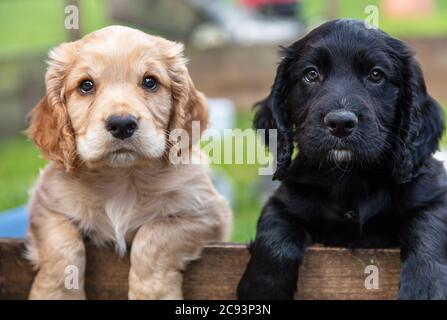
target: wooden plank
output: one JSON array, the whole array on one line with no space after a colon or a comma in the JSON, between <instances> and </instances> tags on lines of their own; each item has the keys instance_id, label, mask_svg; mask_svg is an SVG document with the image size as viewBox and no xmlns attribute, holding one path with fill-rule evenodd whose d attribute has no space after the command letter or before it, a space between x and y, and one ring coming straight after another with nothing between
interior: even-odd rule
<instances>
[{"instance_id":1,"label":"wooden plank","mask_svg":"<svg viewBox=\"0 0 447 320\"><path fill-rule=\"evenodd\" d=\"M302 299L395 299L397 292L400 268L399 255L399 250L395 249L359 250L313 246L308 249L300 269L299 288L295 298ZM244 245L236 244L215 244L206 247L200 260L191 263L185 272L184 293L186 299L235 299L235 289L244 269L249 257ZM129 261L128 256L120 258L110 249L101 249L88 245L87 252L86 290L88 299L127 299ZM23 299L27 297L34 273L27 261L23 258L24 244L22 240L0 239L0 299ZM379 274L379 289L365 289L365 268L369 265L377 266Z\"/></svg>"}]
</instances>

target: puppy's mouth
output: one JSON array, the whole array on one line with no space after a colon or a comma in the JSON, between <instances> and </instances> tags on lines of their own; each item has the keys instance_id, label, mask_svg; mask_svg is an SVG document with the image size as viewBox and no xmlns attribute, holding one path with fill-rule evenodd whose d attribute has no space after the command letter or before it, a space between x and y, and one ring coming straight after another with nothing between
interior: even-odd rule
<instances>
[{"instance_id":1,"label":"puppy's mouth","mask_svg":"<svg viewBox=\"0 0 447 320\"><path fill-rule=\"evenodd\" d=\"M353 156L353 154L351 150L345 149L333 149L329 151L328 156L329 160L340 162L341 161L348 161L352 160Z\"/></svg>"},{"instance_id":2,"label":"puppy's mouth","mask_svg":"<svg viewBox=\"0 0 447 320\"><path fill-rule=\"evenodd\" d=\"M109 165L113 167L128 167L134 165L136 161L140 158L139 154L132 145L123 144L113 146L107 150L106 155L106 159Z\"/></svg>"},{"instance_id":3,"label":"puppy's mouth","mask_svg":"<svg viewBox=\"0 0 447 320\"><path fill-rule=\"evenodd\" d=\"M134 153L134 154L137 153L133 150L129 148L120 148L113 150L108 153L111 154L123 154Z\"/></svg>"},{"instance_id":4,"label":"puppy's mouth","mask_svg":"<svg viewBox=\"0 0 447 320\"><path fill-rule=\"evenodd\" d=\"M125 148L120 148L108 153L106 157L108 164L113 167L129 167L135 164L139 157L137 152L134 152L136 151Z\"/></svg>"},{"instance_id":5,"label":"puppy's mouth","mask_svg":"<svg viewBox=\"0 0 447 320\"><path fill-rule=\"evenodd\" d=\"M106 154L109 155L113 154L116 155L134 154L138 154L138 147L134 145L133 141L130 141L130 138L129 141L114 141L107 146L106 150Z\"/></svg>"}]
</instances>

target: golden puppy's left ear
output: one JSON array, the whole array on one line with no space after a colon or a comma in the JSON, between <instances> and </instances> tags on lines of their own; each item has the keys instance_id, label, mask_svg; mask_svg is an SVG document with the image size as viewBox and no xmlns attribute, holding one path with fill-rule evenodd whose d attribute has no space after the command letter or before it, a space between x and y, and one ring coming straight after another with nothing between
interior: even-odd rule
<instances>
[{"instance_id":1,"label":"golden puppy's left ear","mask_svg":"<svg viewBox=\"0 0 447 320\"><path fill-rule=\"evenodd\" d=\"M31 118L31 122L29 127L26 132L29 138L33 140L40 150L46 159L57 161L63 164L67 172L71 171L75 167L76 153L76 148L74 132L70 120L67 109L64 102L63 80L68 66L68 62L71 58L72 50L72 43L65 43L50 52L49 57L49 66L45 77L46 87L46 94L33 109L30 114Z\"/></svg>"},{"instance_id":2,"label":"golden puppy's left ear","mask_svg":"<svg viewBox=\"0 0 447 320\"><path fill-rule=\"evenodd\" d=\"M169 130L173 130L179 128L185 129L190 134L190 147L197 142L203 132L207 128L208 122L208 110L206 96L195 88L186 66L186 59L183 53L184 48L182 44L170 42L170 46L166 55L168 62L168 69L172 83L172 97L174 106L171 115ZM197 120L200 124L200 133L196 138L192 134L192 123Z\"/></svg>"}]
</instances>

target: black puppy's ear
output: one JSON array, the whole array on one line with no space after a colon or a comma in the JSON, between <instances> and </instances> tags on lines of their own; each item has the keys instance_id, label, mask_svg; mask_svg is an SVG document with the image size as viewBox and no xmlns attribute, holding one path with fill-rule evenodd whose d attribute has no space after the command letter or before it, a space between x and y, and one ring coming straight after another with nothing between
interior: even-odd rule
<instances>
[{"instance_id":1,"label":"black puppy's ear","mask_svg":"<svg viewBox=\"0 0 447 320\"><path fill-rule=\"evenodd\" d=\"M413 57L409 55L407 62L404 66L403 82L403 89L400 94L400 100L397 106L399 110L398 134L402 141L399 144L398 148L400 156L396 160L396 166L395 177L398 183L406 183L418 175L418 170L427 158L429 158L438 148L438 143L444 130L444 117L442 109L439 105L427 92L425 83L421 69Z\"/></svg>"},{"instance_id":2,"label":"black puppy's ear","mask_svg":"<svg viewBox=\"0 0 447 320\"><path fill-rule=\"evenodd\" d=\"M269 146L269 134L268 130L277 129L276 162L277 167L272 180L282 180L290 165L294 147L293 138L293 128L285 104L285 100L288 93L287 79L286 81L289 59L286 55L282 60L278 67L275 79L269 96L255 105L256 113L255 112L254 125L255 129L264 129L264 141L266 146ZM269 150L274 153L276 150Z\"/></svg>"}]
</instances>

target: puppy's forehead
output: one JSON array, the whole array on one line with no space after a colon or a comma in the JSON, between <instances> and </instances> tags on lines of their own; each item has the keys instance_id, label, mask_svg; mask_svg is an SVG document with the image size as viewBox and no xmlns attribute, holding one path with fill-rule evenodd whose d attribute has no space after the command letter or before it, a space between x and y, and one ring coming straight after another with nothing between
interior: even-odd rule
<instances>
[{"instance_id":1,"label":"puppy's forehead","mask_svg":"<svg viewBox=\"0 0 447 320\"><path fill-rule=\"evenodd\" d=\"M138 30L120 26L112 26L93 32L82 39L79 48L79 55L88 54L92 55L127 58L137 58L140 53L144 52L156 59L162 58L163 50L169 45L169 41L156 36L152 36Z\"/></svg>"},{"instance_id":2,"label":"puppy's forehead","mask_svg":"<svg viewBox=\"0 0 447 320\"><path fill-rule=\"evenodd\" d=\"M344 54L351 54L361 50L369 50L382 49L386 47L385 39L388 37L385 33L377 29L367 27L364 23L353 20L341 20L326 24L314 30L310 35L308 42L309 47L328 49L334 53L340 51Z\"/></svg>"},{"instance_id":3,"label":"puppy's forehead","mask_svg":"<svg viewBox=\"0 0 447 320\"><path fill-rule=\"evenodd\" d=\"M320 29L318 28L314 30L318 32L311 33L307 39L304 49L305 55L300 55L310 62L318 62L324 60L330 60L336 63L336 66L342 67L343 62L348 63L358 58L363 62L387 62L390 49L386 42L386 34L378 30L366 28L363 23L333 23L329 29L327 25Z\"/></svg>"}]
</instances>

